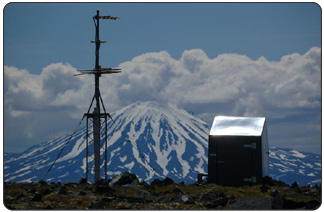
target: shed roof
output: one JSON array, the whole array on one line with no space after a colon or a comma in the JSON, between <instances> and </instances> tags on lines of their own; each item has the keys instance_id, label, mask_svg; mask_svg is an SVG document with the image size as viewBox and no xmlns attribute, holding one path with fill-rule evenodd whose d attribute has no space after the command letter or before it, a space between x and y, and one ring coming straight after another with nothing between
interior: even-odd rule
<instances>
[{"instance_id":1,"label":"shed roof","mask_svg":"<svg viewBox=\"0 0 324 212\"><path fill-rule=\"evenodd\" d=\"M210 132L210 135L227 135L248 136L261 136L265 122L265 118L263 117L242 117L220 116L216 116L214 119Z\"/></svg>"}]
</instances>

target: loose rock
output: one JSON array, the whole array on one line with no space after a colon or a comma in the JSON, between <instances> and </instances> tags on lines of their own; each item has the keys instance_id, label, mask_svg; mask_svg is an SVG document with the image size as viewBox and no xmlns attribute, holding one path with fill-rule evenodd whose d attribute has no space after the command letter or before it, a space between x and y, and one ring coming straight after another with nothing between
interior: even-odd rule
<instances>
[{"instance_id":1,"label":"loose rock","mask_svg":"<svg viewBox=\"0 0 324 212\"><path fill-rule=\"evenodd\" d=\"M270 198L255 198L253 199L241 199L231 205L230 209L233 210L269 210L273 207L271 207L271 203L272 203Z\"/></svg>"},{"instance_id":2,"label":"loose rock","mask_svg":"<svg viewBox=\"0 0 324 212\"><path fill-rule=\"evenodd\" d=\"M43 195L39 194L36 194L31 200L31 202L37 202L42 201L42 199Z\"/></svg>"},{"instance_id":3,"label":"loose rock","mask_svg":"<svg viewBox=\"0 0 324 212\"><path fill-rule=\"evenodd\" d=\"M88 183L86 178L82 178L80 179L78 184L80 185L87 184Z\"/></svg>"},{"instance_id":4,"label":"loose rock","mask_svg":"<svg viewBox=\"0 0 324 212\"><path fill-rule=\"evenodd\" d=\"M163 180L156 179L150 184L153 186L162 186L174 184L174 182L171 178L167 177Z\"/></svg>"},{"instance_id":5,"label":"loose rock","mask_svg":"<svg viewBox=\"0 0 324 212\"><path fill-rule=\"evenodd\" d=\"M46 182L42 180L41 179L38 183L41 185L47 185L47 182Z\"/></svg>"},{"instance_id":6,"label":"loose rock","mask_svg":"<svg viewBox=\"0 0 324 212\"><path fill-rule=\"evenodd\" d=\"M95 193L100 194L109 194L115 191L115 190L108 186L103 186L97 185L95 189Z\"/></svg>"},{"instance_id":7,"label":"loose rock","mask_svg":"<svg viewBox=\"0 0 324 212\"><path fill-rule=\"evenodd\" d=\"M269 192L267 191L271 188L265 185L262 185L260 188L260 189L262 193Z\"/></svg>"},{"instance_id":8,"label":"loose rock","mask_svg":"<svg viewBox=\"0 0 324 212\"><path fill-rule=\"evenodd\" d=\"M293 189L298 188L299 188L299 186L297 182L294 182L291 186L291 188L295 188Z\"/></svg>"}]
</instances>

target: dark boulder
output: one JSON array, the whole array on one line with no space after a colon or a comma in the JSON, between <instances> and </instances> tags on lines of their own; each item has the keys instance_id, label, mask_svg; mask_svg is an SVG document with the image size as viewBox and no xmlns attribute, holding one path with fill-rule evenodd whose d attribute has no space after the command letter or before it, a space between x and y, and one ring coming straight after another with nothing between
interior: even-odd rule
<instances>
[{"instance_id":1,"label":"dark boulder","mask_svg":"<svg viewBox=\"0 0 324 212\"><path fill-rule=\"evenodd\" d=\"M199 201L207 202L206 207L207 208L209 209L221 207L225 207L227 203L229 200L225 195L223 192L219 191L215 190L217 191L212 191L207 193L200 196Z\"/></svg>"},{"instance_id":2,"label":"dark boulder","mask_svg":"<svg viewBox=\"0 0 324 212\"><path fill-rule=\"evenodd\" d=\"M183 192L177 187L176 187L171 191L174 193L178 193Z\"/></svg>"},{"instance_id":3,"label":"dark boulder","mask_svg":"<svg viewBox=\"0 0 324 212\"><path fill-rule=\"evenodd\" d=\"M138 181L138 179L136 175L135 174L131 174L128 172L124 172L120 179L118 180L117 184L120 185L124 185L133 183L133 181Z\"/></svg>"},{"instance_id":4,"label":"dark boulder","mask_svg":"<svg viewBox=\"0 0 324 212\"><path fill-rule=\"evenodd\" d=\"M40 192L40 194L44 196L49 194L53 192L51 189L47 188L46 189L42 189Z\"/></svg>"},{"instance_id":5,"label":"dark boulder","mask_svg":"<svg viewBox=\"0 0 324 212\"><path fill-rule=\"evenodd\" d=\"M110 187L119 186L124 186L130 184L132 184L134 186L139 185L139 181L136 175L134 174L130 174L129 172L125 172L121 175L115 175L111 181L110 180L109 185Z\"/></svg>"},{"instance_id":6,"label":"dark boulder","mask_svg":"<svg viewBox=\"0 0 324 212\"><path fill-rule=\"evenodd\" d=\"M154 179L151 183L152 186L161 186L162 185L162 181L158 179Z\"/></svg>"},{"instance_id":7,"label":"dark boulder","mask_svg":"<svg viewBox=\"0 0 324 212\"><path fill-rule=\"evenodd\" d=\"M171 178L167 177L163 180L155 179L154 179L151 184L153 186L163 186L170 185L174 184L174 182Z\"/></svg>"},{"instance_id":8,"label":"dark boulder","mask_svg":"<svg viewBox=\"0 0 324 212\"><path fill-rule=\"evenodd\" d=\"M98 194L110 194L115 191L115 190L110 187L111 186L98 185L95 187L95 191L94 192Z\"/></svg>"},{"instance_id":9,"label":"dark boulder","mask_svg":"<svg viewBox=\"0 0 324 212\"><path fill-rule=\"evenodd\" d=\"M36 189L34 188L32 188L28 190L27 193L34 194L36 191Z\"/></svg>"},{"instance_id":10,"label":"dark boulder","mask_svg":"<svg viewBox=\"0 0 324 212\"><path fill-rule=\"evenodd\" d=\"M66 187L64 186L62 186L58 192L57 194L60 195L65 195L69 194L69 193Z\"/></svg>"},{"instance_id":11,"label":"dark boulder","mask_svg":"<svg viewBox=\"0 0 324 212\"><path fill-rule=\"evenodd\" d=\"M167 177L162 181L163 183L163 185L170 185L174 184L174 182L171 178Z\"/></svg>"},{"instance_id":12,"label":"dark boulder","mask_svg":"<svg viewBox=\"0 0 324 212\"><path fill-rule=\"evenodd\" d=\"M108 186L110 181L112 180L107 179L109 180L101 179L99 181L95 183L97 185Z\"/></svg>"},{"instance_id":13,"label":"dark boulder","mask_svg":"<svg viewBox=\"0 0 324 212\"><path fill-rule=\"evenodd\" d=\"M88 183L86 178L81 178L78 183L80 185L87 184Z\"/></svg>"},{"instance_id":14,"label":"dark boulder","mask_svg":"<svg viewBox=\"0 0 324 212\"><path fill-rule=\"evenodd\" d=\"M47 182L46 182L42 180L41 179L38 183L38 184L43 185L47 185Z\"/></svg>"},{"instance_id":15,"label":"dark boulder","mask_svg":"<svg viewBox=\"0 0 324 212\"><path fill-rule=\"evenodd\" d=\"M18 194L18 196L14 199L17 201L23 200L22 199L26 196L22 193Z\"/></svg>"},{"instance_id":16,"label":"dark boulder","mask_svg":"<svg viewBox=\"0 0 324 212\"><path fill-rule=\"evenodd\" d=\"M146 188L150 188L151 186L151 185L144 181L143 181L138 184Z\"/></svg>"},{"instance_id":17,"label":"dark boulder","mask_svg":"<svg viewBox=\"0 0 324 212\"><path fill-rule=\"evenodd\" d=\"M265 185L261 185L260 187L260 191L263 193L268 192L268 190L271 188Z\"/></svg>"},{"instance_id":18,"label":"dark boulder","mask_svg":"<svg viewBox=\"0 0 324 212\"><path fill-rule=\"evenodd\" d=\"M306 203L306 208L304 209L310 209L315 210L319 208L321 204L322 203L317 200L312 200Z\"/></svg>"},{"instance_id":19,"label":"dark boulder","mask_svg":"<svg viewBox=\"0 0 324 212\"><path fill-rule=\"evenodd\" d=\"M279 181L275 180L268 176L266 176L262 178L262 185L272 186L276 186L281 187L289 186L289 185L281 181Z\"/></svg>"},{"instance_id":20,"label":"dark boulder","mask_svg":"<svg viewBox=\"0 0 324 212\"><path fill-rule=\"evenodd\" d=\"M42 201L43 195L41 194L37 194L29 201L33 202L37 202Z\"/></svg>"},{"instance_id":21,"label":"dark boulder","mask_svg":"<svg viewBox=\"0 0 324 212\"><path fill-rule=\"evenodd\" d=\"M299 188L299 186L297 182L294 182L291 186L291 188L295 189L298 188Z\"/></svg>"},{"instance_id":22,"label":"dark boulder","mask_svg":"<svg viewBox=\"0 0 324 212\"><path fill-rule=\"evenodd\" d=\"M221 207L225 207L228 201L228 197L227 199L224 195L224 197L220 197L214 200L213 200L208 204L205 206L209 209Z\"/></svg>"},{"instance_id":23,"label":"dark boulder","mask_svg":"<svg viewBox=\"0 0 324 212\"><path fill-rule=\"evenodd\" d=\"M89 195L93 192L89 191L83 191L83 190L78 193L79 196L84 196Z\"/></svg>"},{"instance_id":24,"label":"dark boulder","mask_svg":"<svg viewBox=\"0 0 324 212\"><path fill-rule=\"evenodd\" d=\"M307 206L308 205L304 202L299 202L292 200L283 198L283 204L282 208L285 209L305 209L303 208Z\"/></svg>"},{"instance_id":25,"label":"dark boulder","mask_svg":"<svg viewBox=\"0 0 324 212\"><path fill-rule=\"evenodd\" d=\"M206 202L211 201L212 201L213 198L205 194L201 194L199 198L198 197L198 201Z\"/></svg>"}]
</instances>

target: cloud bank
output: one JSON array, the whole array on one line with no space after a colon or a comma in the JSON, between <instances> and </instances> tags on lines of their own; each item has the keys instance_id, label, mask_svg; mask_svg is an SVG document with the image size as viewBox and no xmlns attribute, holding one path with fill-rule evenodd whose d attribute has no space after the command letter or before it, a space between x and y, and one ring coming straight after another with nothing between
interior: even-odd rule
<instances>
[{"instance_id":1,"label":"cloud bank","mask_svg":"<svg viewBox=\"0 0 324 212\"><path fill-rule=\"evenodd\" d=\"M199 116L209 122L217 115L260 116L271 118L283 118L295 115L302 115L311 111L320 111L321 103L321 48L313 47L305 55L293 54L282 57L280 61L269 61L263 57L253 61L245 55L231 54L222 54L215 58L209 58L203 50L195 49L184 51L180 59L174 59L165 51L140 55L131 60L120 64L121 74L106 75L100 78L101 93L107 110L111 112L136 101L143 101L152 100L168 104L174 104L193 111ZM26 70L14 67L4 66L4 98L5 120L5 134L10 134L14 122L19 122L24 129L20 132L20 136L35 137L36 131L42 128L38 123L43 123L44 117L48 118L48 124L55 130L59 122L60 117L66 120L70 118L81 118L83 113L88 109L94 90L93 76L72 77L78 71L69 64L55 63L45 67L40 75L35 75ZM52 116L57 119L57 123L51 123ZM30 124L30 120L35 123L34 125ZM314 124L318 127L318 123Z\"/></svg>"}]
</instances>

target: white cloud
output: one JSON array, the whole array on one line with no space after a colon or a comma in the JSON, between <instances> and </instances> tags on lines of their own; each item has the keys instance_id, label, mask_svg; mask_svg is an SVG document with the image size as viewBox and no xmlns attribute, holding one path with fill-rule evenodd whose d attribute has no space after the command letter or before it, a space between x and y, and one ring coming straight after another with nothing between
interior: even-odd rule
<instances>
[{"instance_id":1,"label":"white cloud","mask_svg":"<svg viewBox=\"0 0 324 212\"><path fill-rule=\"evenodd\" d=\"M116 85L120 85L121 91L118 96L120 103L128 103L139 100L155 99L161 101L174 103L179 105L194 104L219 103L226 103L230 102L233 106L231 111L227 112L239 115L262 115L266 113L270 115L280 108L309 108L320 107L321 99L321 49L314 47L304 55L294 54L283 57L281 61L277 62L268 61L262 57L258 60L252 60L243 55L231 54L223 54L214 59L208 58L206 54L201 50L197 49L185 51L179 60L172 59L170 55L165 52L144 54L120 65L124 72L118 79Z\"/></svg>"},{"instance_id":2,"label":"white cloud","mask_svg":"<svg viewBox=\"0 0 324 212\"><path fill-rule=\"evenodd\" d=\"M119 64L123 71L121 74L105 75L100 78L101 82L100 87L102 96L107 110L111 112L136 101L153 100L166 103L170 103L193 110L196 114L208 119L220 113L227 115L261 116L272 117L284 117L296 113L300 113L300 109L320 108L321 104L321 48L313 47L305 55L293 54L284 56L280 61L269 61L262 57L257 60L251 60L247 56L235 54L222 54L215 58L209 58L203 50L199 49L184 51L180 60L173 59L168 52L147 53L136 57L132 60ZM72 77L78 71L69 64L55 63L45 67L40 75L35 75L23 69L4 66L4 100L5 112L16 119L26 120L26 116L42 118L38 114L42 111L51 111L53 116L57 116L63 111L71 117L78 118L87 110L94 92L94 80L92 76ZM33 129L29 129L29 135L34 135ZM11 121L7 117L6 121Z\"/></svg>"}]
</instances>

